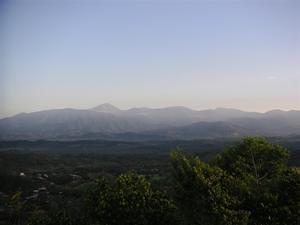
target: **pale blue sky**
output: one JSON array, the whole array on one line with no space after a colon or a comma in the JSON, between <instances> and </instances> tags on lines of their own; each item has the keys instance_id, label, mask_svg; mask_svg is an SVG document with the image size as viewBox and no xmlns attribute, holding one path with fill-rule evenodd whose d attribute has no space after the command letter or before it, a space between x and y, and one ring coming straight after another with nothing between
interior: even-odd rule
<instances>
[{"instance_id":1,"label":"pale blue sky","mask_svg":"<svg viewBox=\"0 0 300 225\"><path fill-rule=\"evenodd\" d=\"M221 107L230 107L253 111L264 111L272 109L300 109L300 1L277 0L119 0L0 0L0 117L11 115L21 112L28 112L46 109L70 107L79 108L88 108L105 102L109 102L121 108L145 106L154 107L181 105L197 109Z\"/></svg>"}]
</instances>

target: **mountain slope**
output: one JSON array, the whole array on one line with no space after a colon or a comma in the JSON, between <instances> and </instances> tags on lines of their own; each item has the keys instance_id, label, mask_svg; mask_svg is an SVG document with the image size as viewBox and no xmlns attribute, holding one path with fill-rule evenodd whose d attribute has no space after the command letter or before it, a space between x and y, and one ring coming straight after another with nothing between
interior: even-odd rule
<instances>
[{"instance_id":1,"label":"mountain slope","mask_svg":"<svg viewBox=\"0 0 300 225\"><path fill-rule=\"evenodd\" d=\"M293 110L289 111L274 110L266 113L246 112L234 109L230 109L218 108L214 110L206 110L198 111L179 106L155 109L147 108L134 108L126 110L122 110L110 104L106 103L93 108L84 110L72 109L61 109L51 110L29 113L22 113L12 117L0 119L0 139L4 140L15 139L54 139L69 138L78 139L91 137L101 139L127 138L137 139L140 137L144 139L163 138L170 139L192 139L222 137L231 137L247 135L281 136L294 135L300 135L300 111Z\"/></svg>"},{"instance_id":2,"label":"mountain slope","mask_svg":"<svg viewBox=\"0 0 300 225\"><path fill-rule=\"evenodd\" d=\"M218 138L225 137L223 138L230 137L239 137L247 135L253 135L256 133L252 130L248 129L226 122L219 121L217 122L199 122L195 123L185 126L179 127L175 127L164 129L153 131L146 132L147 134L156 135L162 138L169 139L181 139L186 140L201 139Z\"/></svg>"},{"instance_id":3,"label":"mountain slope","mask_svg":"<svg viewBox=\"0 0 300 225\"><path fill-rule=\"evenodd\" d=\"M129 118L118 117L109 113L102 113L90 110L61 109L59 110L50 110L32 113L23 113L16 116L0 120L0 137L3 139L45 139L78 136L88 133L100 133L133 132L145 131L145 127L152 128L152 125L138 119L132 120Z\"/></svg>"}]
</instances>

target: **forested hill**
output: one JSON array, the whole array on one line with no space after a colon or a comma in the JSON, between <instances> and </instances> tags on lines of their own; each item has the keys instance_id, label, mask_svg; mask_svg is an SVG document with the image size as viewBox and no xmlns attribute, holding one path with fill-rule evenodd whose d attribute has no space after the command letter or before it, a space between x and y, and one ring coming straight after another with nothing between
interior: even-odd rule
<instances>
[{"instance_id":1,"label":"forested hill","mask_svg":"<svg viewBox=\"0 0 300 225\"><path fill-rule=\"evenodd\" d=\"M122 110L109 104L104 104L93 108L81 110L77 109L59 109L28 113L22 113L12 117L0 119L0 140L37 140L41 139L54 140L89 140L93 139L100 140L154 140L197 139L223 137L242 137L246 135L281 136L300 135L300 111L293 110L287 111L275 110L264 113L248 112L232 109L219 108L211 110L204 110L200 111L194 110L184 107L171 107L154 109L150 108L134 108L126 110Z\"/></svg>"},{"instance_id":2,"label":"forested hill","mask_svg":"<svg viewBox=\"0 0 300 225\"><path fill-rule=\"evenodd\" d=\"M227 225L252 225L256 224L273 225L299 225L300 214L300 174L299 167L291 166L288 162L292 156L286 148L259 138L246 138L216 152L210 151L211 155L207 157L208 151L188 152L178 147L169 150L170 154L161 154L145 152L139 154L133 153L113 154L66 152L62 153L41 151L35 148L33 151L17 149L13 144L10 150L0 152L0 224L11 225L124 225ZM32 145L23 145L30 149ZM52 147L59 147L56 142Z\"/></svg>"}]
</instances>

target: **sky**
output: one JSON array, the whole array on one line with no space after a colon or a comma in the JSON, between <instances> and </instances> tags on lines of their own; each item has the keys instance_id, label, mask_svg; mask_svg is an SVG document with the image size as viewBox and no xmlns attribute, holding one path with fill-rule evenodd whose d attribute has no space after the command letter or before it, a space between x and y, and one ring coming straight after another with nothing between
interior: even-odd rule
<instances>
[{"instance_id":1,"label":"sky","mask_svg":"<svg viewBox=\"0 0 300 225\"><path fill-rule=\"evenodd\" d=\"M300 109L300 1L294 0L69 0L0 0L0 117L10 116L22 112L29 112L57 108L88 108L108 102L123 109L134 107L149 107L184 106L199 110L218 107L237 108L242 110L263 112L273 109Z\"/></svg>"}]
</instances>

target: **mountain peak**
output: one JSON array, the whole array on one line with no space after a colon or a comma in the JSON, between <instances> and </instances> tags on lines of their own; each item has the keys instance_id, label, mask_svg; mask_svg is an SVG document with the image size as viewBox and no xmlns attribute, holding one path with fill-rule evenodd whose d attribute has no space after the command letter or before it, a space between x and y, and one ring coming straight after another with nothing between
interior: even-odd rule
<instances>
[{"instance_id":1,"label":"mountain peak","mask_svg":"<svg viewBox=\"0 0 300 225\"><path fill-rule=\"evenodd\" d=\"M100 112L111 113L115 113L120 111L120 109L109 103L105 103L100 105L99 105L93 108L92 109L92 110Z\"/></svg>"}]
</instances>

